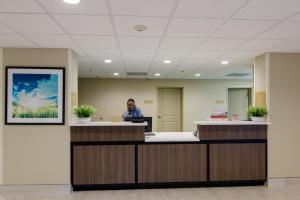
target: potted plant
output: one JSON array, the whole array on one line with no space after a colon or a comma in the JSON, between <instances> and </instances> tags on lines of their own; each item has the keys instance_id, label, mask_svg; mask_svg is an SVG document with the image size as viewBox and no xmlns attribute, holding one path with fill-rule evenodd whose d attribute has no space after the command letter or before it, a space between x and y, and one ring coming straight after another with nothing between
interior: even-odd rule
<instances>
[{"instance_id":1,"label":"potted plant","mask_svg":"<svg viewBox=\"0 0 300 200\"><path fill-rule=\"evenodd\" d=\"M95 115L96 110L93 106L87 105L81 105L75 108L74 109L74 114L77 116L79 124L80 123L87 123L91 121L91 117L94 115Z\"/></svg>"},{"instance_id":2,"label":"potted plant","mask_svg":"<svg viewBox=\"0 0 300 200\"><path fill-rule=\"evenodd\" d=\"M250 117L252 121L259 122L264 122L266 119L267 114L268 116L268 111L266 107L264 106L249 106L248 111L247 109L248 117Z\"/></svg>"}]
</instances>

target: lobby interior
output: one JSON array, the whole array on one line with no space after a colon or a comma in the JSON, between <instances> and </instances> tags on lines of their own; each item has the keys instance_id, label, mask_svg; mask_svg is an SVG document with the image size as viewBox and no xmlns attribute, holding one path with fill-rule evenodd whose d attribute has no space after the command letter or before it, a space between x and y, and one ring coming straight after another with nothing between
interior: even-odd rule
<instances>
[{"instance_id":1,"label":"lobby interior","mask_svg":"<svg viewBox=\"0 0 300 200\"><path fill-rule=\"evenodd\" d=\"M294 0L72 0L0 0L0 108L1 112L0 119L0 199L125 199L250 199L300 199L300 161L298 157L300 136L299 132L300 94L300 0ZM145 116L152 117L152 132L194 132L201 123L209 118L212 111L221 110L231 113L238 112L241 121L246 118L246 110L248 106L265 105L269 111L266 137L263 141L266 148L265 155L265 181L263 185L229 187L205 185L200 187L181 185L174 188L164 187L164 182L160 183L163 188L129 188L89 191L73 191L73 167L72 130L77 122L73 109L79 105L87 104L96 107L96 112L91 121L104 123L110 121L120 124L122 114L126 109L126 101L132 97ZM10 123L7 118L8 92L9 79L8 70L16 67L38 69L64 69L62 100L62 124L26 124ZM163 96L161 92L178 91L178 117L173 125L162 125L163 107ZM255 143L247 139L243 142ZM207 174L212 172L207 169Z\"/></svg>"}]
</instances>

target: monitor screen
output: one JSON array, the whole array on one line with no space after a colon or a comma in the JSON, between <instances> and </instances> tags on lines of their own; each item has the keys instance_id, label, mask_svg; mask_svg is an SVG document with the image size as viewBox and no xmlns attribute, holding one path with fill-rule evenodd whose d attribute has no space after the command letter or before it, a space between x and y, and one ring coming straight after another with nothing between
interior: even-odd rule
<instances>
[{"instance_id":1,"label":"monitor screen","mask_svg":"<svg viewBox=\"0 0 300 200\"><path fill-rule=\"evenodd\" d=\"M147 122L147 126L145 126L145 132L152 132L152 117L133 117L135 118L130 117L126 117L125 116L124 121L131 121L136 123L139 122L145 122L143 121Z\"/></svg>"}]
</instances>

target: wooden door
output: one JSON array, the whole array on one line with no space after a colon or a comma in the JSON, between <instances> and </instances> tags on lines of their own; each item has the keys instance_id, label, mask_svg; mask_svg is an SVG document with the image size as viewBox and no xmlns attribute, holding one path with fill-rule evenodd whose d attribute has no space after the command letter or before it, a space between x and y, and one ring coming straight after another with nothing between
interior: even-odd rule
<instances>
[{"instance_id":1,"label":"wooden door","mask_svg":"<svg viewBox=\"0 0 300 200\"><path fill-rule=\"evenodd\" d=\"M247 117L247 109L249 105L248 94L249 89L247 88L232 88L228 89L228 112L231 114L238 114L239 118L242 120L246 119Z\"/></svg>"},{"instance_id":2,"label":"wooden door","mask_svg":"<svg viewBox=\"0 0 300 200\"><path fill-rule=\"evenodd\" d=\"M181 98L182 93L180 88L164 88L162 89L158 89L158 131L161 132L178 132L182 131L182 124L181 120L182 120L181 114L182 108L181 110L182 102L182 96Z\"/></svg>"}]
</instances>

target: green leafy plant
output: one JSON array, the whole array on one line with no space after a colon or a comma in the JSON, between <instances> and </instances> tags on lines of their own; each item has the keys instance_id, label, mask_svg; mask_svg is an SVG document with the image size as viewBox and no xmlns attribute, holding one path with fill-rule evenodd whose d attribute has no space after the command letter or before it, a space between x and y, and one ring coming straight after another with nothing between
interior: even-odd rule
<instances>
[{"instance_id":1,"label":"green leafy plant","mask_svg":"<svg viewBox=\"0 0 300 200\"><path fill-rule=\"evenodd\" d=\"M266 107L264 106L256 106L258 107L253 106L249 106L248 111L247 109L248 117L266 117L264 116L268 115L268 111Z\"/></svg>"},{"instance_id":2,"label":"green leafy plant","mask_svg":"<svg viewBox=\"0 0 300 200\"><path fill-rule=\"evenodd\" d=\"M96 110L93 106L87 105L82 105L78 106L79 107L72 109L74 110L74 114L79 118L87 118L92 116L95 115Z\"/></svg>"}]
</instances>

